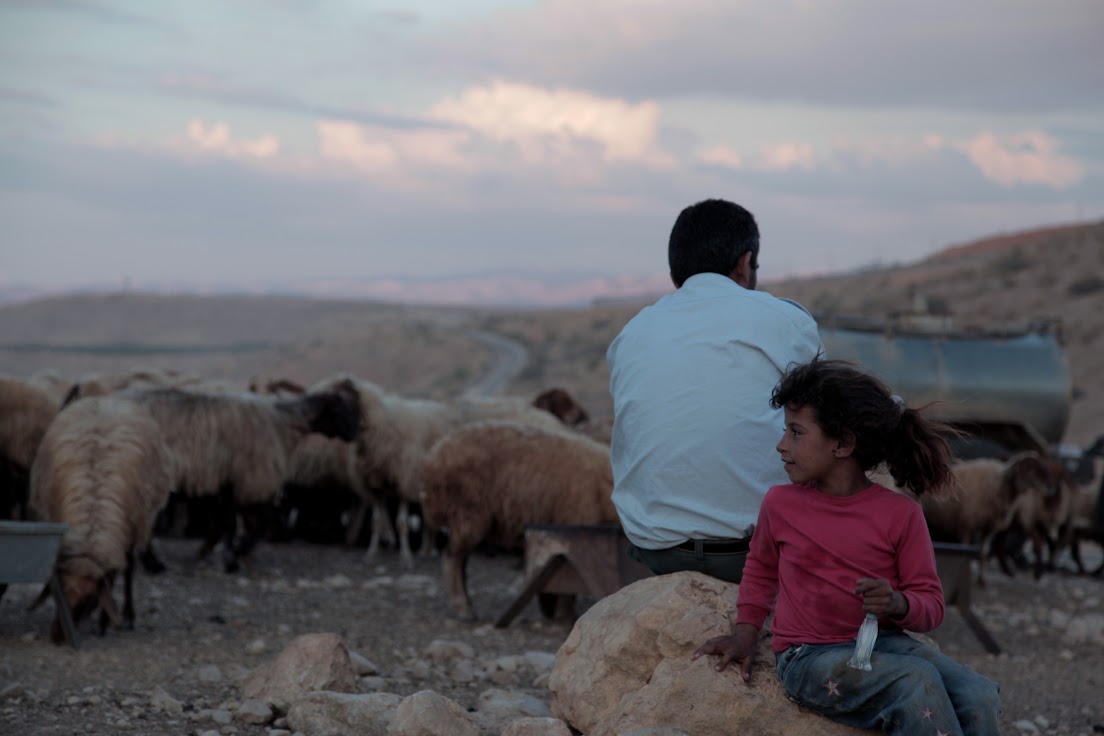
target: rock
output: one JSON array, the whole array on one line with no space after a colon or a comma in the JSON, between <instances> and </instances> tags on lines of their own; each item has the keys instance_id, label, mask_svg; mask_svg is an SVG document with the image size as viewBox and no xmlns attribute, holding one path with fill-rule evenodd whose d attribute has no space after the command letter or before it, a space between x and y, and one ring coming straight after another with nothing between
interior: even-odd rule
<instances>
[{"instance_id":1,"label":"rock","mask_svg":"<svg viewBox=\"0 0 1104 736\"><path fill-rule=\"evenodd\" d=\"M215 683L222 680L222 675L221 671L217 665L210 664L200 666L197 670L198 679L202 682L207 683Z\"/></svg>"},{"instance_id":2,"label":"rock","mask_svg":"<svg viewBox=\"0 0 1104 736\"><path fill-rule=\"evenodd\" d=\"M413 694L402 700L396 711L395 716L387 730L387 736L480 736L480 729L472 717L462 706L432 691L425 690Z\"/></svg>"},{"instance_id":3,"label":"rock","mask_svg":"<svg viewBox=\"0 0 1104 736\"><path fill-rule=\"evenodd\" d=\"M554 653L537 651L527 651L524 656L525 660L537 675L547 672L550 672L554 667L556 655Z\"/></svg>"},{"instance_id":4,"label":"rock","mask_svg":"<svg viewBox=\"0 0 1104 736\"><path fill-rule=\"evenodd\" d=\"M162 688L157 688L151 696L150 701L152 707L157 710L173 715L181 715L183 712L183 706L179 701L169 695Z\"/></svg>"},{"instance_id":5,"label":"rock","mask_svg":"<svg viewBox=\"0 0 1104 736\"><path fill-rule=\"evenodd\" d=\"M321 691L308 693L293 702L288 712L286 725L296 731L315 736L341 736L354 733L366 736L385 736L403 697L390 693L350 694Z\"/></svg>"},{"instance_id":6,"label":"rock","mask_svg":"<svg viewBox=\"0 0 1104 736\"><path fill-rule=\"evenodd\" d=\"M286 711L291 703L304 693L323 690L353 694L356 690L356 674L348 654L339 637L332 633L316 633L302 635L292 640L275 661L257 668L243 683L242 692L245 698L262 700L281 711Z\"/></svg>"},{"instance_id":7,"label":"rock","mask_svg":"<svg viewBox=\"0 0 1104 736\"><path fill-rule=\"evenodd\" d=\"M501 732L501 736L571 736L570 728L561 720L549 717L541 718L532 717L519 719L512 722Z\"/></svg>"},{"instance_id":8,"label":"rock","mask_svg":"<svg viewBox=\"0 0 1104 736\"><path fill-rule=\"evenodd\" d=\"M754 733L761 736L836 736L864 733L803 710L787 699L776 676L768 637L763 637L750 685L745 685L734 667L718 674L709 658L690 661L691 654L702 642L730 631L729 619L739 587L694 571L642 579L597 602L580 618L557 653L555 666L549 679L553 714L588 736L619 736L640 729L676 729L691 733Z\"/></svg>"},{"instance_id":9,"label":"rock","mask_svg":"<svg viewBox=\"0 0 1104 736\"><path fill-rule=\"evenodd\" d=\"M270 706L265 702L255 699L249 699L242 703L237 709L235 715L235 720L244 723L257 725L270 723L273 720L274 714Z\"/></svg>"},{"instance_id":10,"label":"rock","mask_svg":"<svg viewBox=\"0 0 1104 736\"><path fill-rule=\"evenodd\" d=\"M499 734L513 721L523 718L550 718L552 714L549 705L533 696L523 693L507 691L499 689L489 689L479 695L475 708L474 719L485 733Z\"/></svg>"}]
</instances>

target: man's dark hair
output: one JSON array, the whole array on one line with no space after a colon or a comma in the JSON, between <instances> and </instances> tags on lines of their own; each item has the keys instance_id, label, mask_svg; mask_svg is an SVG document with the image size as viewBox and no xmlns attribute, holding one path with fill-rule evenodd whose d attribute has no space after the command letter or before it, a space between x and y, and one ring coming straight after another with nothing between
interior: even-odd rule
<instances>
[{"instance_id":1,"label":"man's dark hair","mask_svg":"<svg viewBox=\"0 0 1104 736\"><path fill-rule=\"evenodd\" d=\"M672 229L669 240L668 256L671 277L676 287L680 288L685 280L698 273L715 273L728 276L732 273L741 257L748 252L752 253L751 266L756 269L759 249L759 230L753 215L740 205L721 199L708 199L689 206L682 210Z\"/></svg>"}]
</instances>

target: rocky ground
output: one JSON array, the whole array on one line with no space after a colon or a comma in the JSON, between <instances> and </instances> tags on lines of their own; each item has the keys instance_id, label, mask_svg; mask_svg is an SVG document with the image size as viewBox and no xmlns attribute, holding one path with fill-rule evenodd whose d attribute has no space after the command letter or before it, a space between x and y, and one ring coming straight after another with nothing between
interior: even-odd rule
<instances>
[{"instance_id":1,"label":"rocky ground","mask_svg":"<svg viewBox=\"0 0 1104 736\"><path fill-rule=\"evenodd\" d=\"M0 603L0 733L36 735L85 734L214 734L268 735L272 725L251 725L234 720L242 680L254 667L272 660L297 635L314 632L335 632L350 650L367 658L378 672L362 678L361 688L405 695L431 689L471 709L485 690L499 688L550 700L545 681L551 658L570 630L568 623L545 620L534 602L505 630L490 625L521 590L522 572L518 557L505 554L473 558L470 572L472 596L483 621L462 623L449 614L440 584L437 560L420 559L413 570L403 570L395 553L385 550L378 562L365 563L361 549L291 543L262 545L244 573L226 575L211 560L193 564L195 540L157 539L158 546L170 569L159 576L136 575L137 628L133 631L112 630L100 638L85 627L78 650L49 643L46 634L53 611L50 602L30 613L26 609L37 593L35 586L13 585ZM975 609L1007 653L989 656L953 609L934 638L943 650L1002 684L1004 734L1090 734L1104 731L1104 580L1067 573L1048 574L1038 582L1023 572L1009 579L994 568L988 589L975 592ZM434 642L463 642L459 657L443 662L431 656Z\"/></svg>"}]
</instances>

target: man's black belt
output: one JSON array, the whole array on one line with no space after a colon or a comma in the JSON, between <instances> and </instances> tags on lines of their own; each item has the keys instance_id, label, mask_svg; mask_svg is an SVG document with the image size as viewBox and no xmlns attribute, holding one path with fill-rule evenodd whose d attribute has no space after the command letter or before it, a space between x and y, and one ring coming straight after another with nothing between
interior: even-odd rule
<instances>
[{"instance_id":1,"label":"man's black belt","mask_svg":"<svg viewBox=\"0 0 1104 736\"><path fill-rule=\"evenodd\" d=\"M723 554L727 554L745 552L749 552L750 542L750 538L743 539L721 540L700 540L704 553ZM683 542L675 546L676 549L686 550L693 552L696 548L696 540L691 539Z\"/></svg>"}]
</instances>

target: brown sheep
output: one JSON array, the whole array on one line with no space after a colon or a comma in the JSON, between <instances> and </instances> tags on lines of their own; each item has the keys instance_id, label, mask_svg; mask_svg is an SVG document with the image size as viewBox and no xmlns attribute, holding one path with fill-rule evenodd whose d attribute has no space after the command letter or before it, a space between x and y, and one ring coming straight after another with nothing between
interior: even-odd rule
<instances>
[{"instance_id":1,"label":"brown sheep","mask_svg":"<svg viewBox=\"0 0 1104 736\"><path fill-rule=\"evenodd\" d=\"M534 406L549 412L559 418L565 425L574 427L589 421L589 415L581 405L564 389L556 387L542 392L533 401Z\"/></svg>"},{"instance_id":2,"label":"brown sheep","mask_svg":"<svg viewBox=\"0 0 1104 736\"><path fill-rule=\"evenodd\" d=\"M465 583L468 558L480 541L511 548L523 547L525 528L531 524L599 524L619 521L611 498L613 479L608 447L585 436L554 431L510 421L490 420L469 424L443 437L430 451L425 462L425 487L422 503L428 524L447 529L448 542L442 557L442 573L450 605L463 619L474 620L475 612Z\"/></svg>"},{"instance_id":3,"label":"brown sheep","mask_svg":"<svg viewBox=\"0 0 1104 736\"><path fill-rule=\"evenodd\" d=\"M1048 507L1048 499L1054 495L1056 479L1051 463L1037 453L1028 451L1019 453L1005 461L989 458L959 461L952 467L955 477L956 491L948 496L936 497L926 494L919 499L933 540L961 543L979 542L981 548L978 581L983 587L992 540L996 534L1018 525L1029 531L1035 528L1041 510Z\"/></svg>"}]
</instances>

